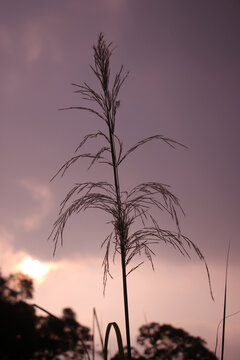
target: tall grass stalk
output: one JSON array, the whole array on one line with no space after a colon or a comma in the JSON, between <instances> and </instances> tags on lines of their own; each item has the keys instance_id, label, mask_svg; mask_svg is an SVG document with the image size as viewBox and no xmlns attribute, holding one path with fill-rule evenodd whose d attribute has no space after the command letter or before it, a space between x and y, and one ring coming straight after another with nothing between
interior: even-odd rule
<instances>
[{"instance_id":1,"label":"tall grass stalk","mask_svg":"<svg viewBox=\"0 0 240 360\"><path fill-rule=\"evenodd\" d=\"M224 358L224 354L225 336L225 332L226 316L227 298L227 289L228 271L229 254L230 250L230 243L229 241L227 256L226 264L225 277L225 282L224 299L223 316L222 336L221 353L221 360L225 359Z\"/></svg>"},{"instance_id":2,"label":"tall grass stalk","mask_svg":"<svg viewBox=\"0 0 240 360\"><path fill-rule=\"evenodd\" d=\"M93 337L92 356L92 360L96 359L95 358L95 323L96 323L100 340L101 343L102 353L104 357L104 345L102 333L98 319L97 313L95 307L93 310Z\"/></svg>"},{"instance_id":3,"label":"tall grass stalk","mask_svg":"<svg viewBox=\"0 0 240 360\"><path fill-rule=\"evenodd\" d=\"M226 319L227 319L236 315L240 313L240 311L237 311L231 314L227 315L226 316L227 298L227 290L228 270L229 259L230 247L230 242L229 242L227 254L226 264L225 275L225 283L224 298L223 313L223 317L218 324L216 333L215 350L215 355L216 357L218 342L219 330L221 323L222 325L222 332L221 351L221 360L225 359L224 358L225 337L225 329Z\"/></svg>"},{"instance_id":4,"label":"tall grass stalk","mask_svg":"<svg viewBox=\"0 0 240 360\"><path fill-rule=\"evenodd\" d=\"M225 359L224 358L224 354L225 336L225 331L226 315L227 297L227 289L228 271L228 265L229 257L230 247L230 243L229 241L227 256L226 267L225 278L225 282L224 299L223 317L222 338L222 342L221 353L221 360Z\"/></svg>"},{"instance_id":5,"label":"tall grass stalk","mask_svg":"<svg viewBox=\"0 0 240 360\"><path fill-rule=\"evenodd\" d=\"M103 278L104 290L110 271L109 257L111 252L114 260L119 253L121 260L123 293L128 360L131 360L131 349L128 300L127 276L144 262L140 261L136 266L129 269L129 265L134 257L145 254L154 269L152 258L154 254L151 245L162 242L171 245L183 255L189 256L188 249L192 248L205 264L207 271L209 283L211 289L209 273L205 259L198 247L188 238L181 233L178 217L178 212L183 212L178 199L170 190L169 186L161 183L153 182L141 183L129 191L122 191L119 176L119 168L123 161L138 148L151 141L158 140L163 142L172 148L183 145L174 140L159 134L144 138L125 151L122 142L116 134L116 117L120 104L118 97L120 90L128 75L121 67L114 77L110 79L110 60L112 53L112 44L107 44L101 32L97 44L93 46L94 56L94 63L90 67L96 77L101 90L97 90L86 83L80 84L72 84L75 88L75 93L80 94L83 99L90 102L93 106L75 106L67 107L60 110L76 109L89 112L100 119L105 128L86 135L77 147L75 155L63 165L53 178L59 174L63 176L68 169L79 160L86 158L90 160L89 169L96 163L104 164L110 166L113 176L113 183L104 181L77 183L67 194L61 204L59 216L54 225L50 235L55 243L54 253L59 241L63 244L63 235L66 224L72 215L91 208L103 210L110 216L113 230L101 244L106 249L103 261L104 274ZM151 207L156 207L161 211L166 212L172 219L176 227L175 231L162 228L151 214ZM104 141L105 145L90 153L81 152L84 145L93 139L100 139ZM134 231L131 226L137 222L138 230Z\"/></svg>"},{"instance_id":6,"label":"tall grass stalk","mask_svg":"<svg viewBox=\"0 0 240 360\"><path fill-rule=\"evenodd\" d=\"M218 324L216 334L215 349L214 353L216 357L218 343L219 329L222 323L223 323L223 319L222 318ZM236 315L240 313L240 311L236 311L238 312L235 312L226 316L225 315L225 319L227 319Z\"/></svg>"}]
</instances>

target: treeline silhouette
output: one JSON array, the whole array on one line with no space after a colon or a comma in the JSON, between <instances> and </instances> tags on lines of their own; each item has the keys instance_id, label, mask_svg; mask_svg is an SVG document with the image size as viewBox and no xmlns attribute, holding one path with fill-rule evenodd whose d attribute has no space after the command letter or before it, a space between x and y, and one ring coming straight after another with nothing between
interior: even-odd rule
<instances>
[{"instance_id":1,"label":"treeline silhouette","mask_svg":"<svg viewBox=\"0 0 240 360\"><path fill-rule=\"evenodd\" d=\"M217 357L205 347L206 342L199 337L192 336L184 330L179 328L175 328L172 326L167 324L161 325L158 323L152 322L152 323L141 326L139 330L139 334L137 338L137 343L143 347L143 354L140 354L136 348L132 348L132 360L171 360L175 359L188 360L195 360L199 359L204 360L217 360ZM110 360L119 360L118 353Z\"/></svg>"},{"instance_id":2,"label":"treeline silhouette","mask_svg":"<svg viewBox=\"0 0 240 360\"><path fill-rule=\"evenodd\" d=\"M0 317L1 321L0 332L0 360L27 360L74 359L78 360L86 358L87 351L90 347L92 339L89 328L78 323L76 319L74 311L70 308L63 309L62 316L58 318L50 314L46 316L40 316L36 314L36 307L26 302L33 297L33 281L27 276L20 273L10 275L5 278L0 272Z\"/></svg>"},{"instance_id":3,"label":"treeline silhouette","mask_svg":"<svg viewBox=\"0 0 240 360\"><path fill-rule=\"evenodd\" d=\"M90 351L92 344L92 336L89 328L78 323L74 311L70 308L63 309L61 317L59 318L47 312L47 316L39 316L36 311L36 307L40 308L39 305L27 303L27 300L32 299L34 289L32 279L27 276L20 273L3 276L0 271L0 317L1 321L0 332L0 360L69 360L90 359ZM205 347L205 341L199 337L192 336L182 329L177 329L170 325L162 325L154 322L140 327L137 342L143 349L141 353L135 348L132 348L132 360L171 360L175 359L192 360L217 360L216 356ZM117 353L111 360L118 360L119 357Z\"/></svg>"}]
</instances>

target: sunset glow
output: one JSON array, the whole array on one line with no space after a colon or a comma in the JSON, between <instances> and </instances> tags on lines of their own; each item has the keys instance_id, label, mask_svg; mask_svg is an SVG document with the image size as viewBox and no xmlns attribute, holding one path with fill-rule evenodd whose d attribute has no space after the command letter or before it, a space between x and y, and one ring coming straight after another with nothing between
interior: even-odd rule
<instances>
[{"instance_id":1,"label":"sunset glow","mask_svg":"<svg viewBox=\"0 0 240 360\"><path fill-rule=\"evenodd\" d=\"M34 260L30 258L26 258L21 264L20 267L21 271L25 274L29 275L31 278L36 279L42 279L49 271L49 266L43 263L42 263L38 260Z\"/></svg>"}]
</instances>

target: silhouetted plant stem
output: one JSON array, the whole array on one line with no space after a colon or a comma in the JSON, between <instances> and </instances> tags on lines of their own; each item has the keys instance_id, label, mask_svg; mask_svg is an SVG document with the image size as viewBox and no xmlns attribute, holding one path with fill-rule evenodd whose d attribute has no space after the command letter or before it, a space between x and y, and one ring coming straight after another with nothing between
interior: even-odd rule
<instances>
[{"instance_id":1,"label":"silhouetted plant stem","mask_svg":"<svg viewBox=\"0 0 240 360\"><path fill-rule=\"evenodd\" d=\"M102 333L98 319L97 313L95 308L93 308L93 338L92 355L92 360L96 359L95 358L95 321L96 323L100 340L101 344L102 351L102 355L104 358L104 345Z\"/></svg>"},{"instance_id":2,"label":"silhouetted plant stem","mask_svg":"<svg viewBox=\"0 0 240 360\"><path fill-rule=\"evenodd\" d=\"M108 121L109 131L110 146L111 148L112 162L114 178L114 181L116 196L118 212L118 222L119 230L121 258L122 276L123 290L124 304L125 322L126 336L127 346L128 360L131 360L131 351L130 330L129 319L128 298L127 285L126 262L125 245L127 241L126 235L127 237L122 210L121 196L120 185L116 156L113 127L110 126L110 121Z\"/></svg>"},{"instance_id":3,"label":"silhouetted plant stem","mask_svg":"<svg viewBox=\"0 0 240 360\"><path fill-rule=\"evenodd\" d=\"M106 330L104 344L104 360L108 360L108 349L109 335L112 328L114 329L116 337L118 348L118 354L119 360L126 360L124 354L124 350L122 340L121 332L116 322L112 322L108 324Z\"/></svg>"},{"instance_id":4,"label":"silhouetted plant stem","mask_svg":"<svg viewBox=\"0 0 240 360\"><path fill-rule=\"evenodd\" d=\"M122 267L122 275L123 285L124 303L125 318L126 336L127 346L128 360L131 360L131 346L130 335L129 316L128 302L127 283L126 274L125 257L123 251L121 255Z\"/></svg>"},{"instance_id":5,"label":"silhouetted plant stem","mask_svg":"<svg viewBox=\"0 0 240 360\"><path fill-rule=\"evenodd\" d=\"M219 330L220 326L223 322L223 319L221 319L218 324L216 334L215 348L214 353L216 357L217 352L218 340ZM226 316L225 315L225 319L227 319L234 316L239 314L240 312L240 311L236 311L236 312L230 314Z\"/></svg>"},{"instance_id":6,"label":"silhouetted plant stem","mask_svg":"<svg viewBox=\"0 0 240 360\"><path fill-rule=\"evenodd\" d=\"M225 331L226 315L227 297L227 289L228 271L228 265L229 257L230 247L230 243L229 241L227 256L226 264L225 277L225 282L224 299L223 317L222 338L222 342L221 355L221 360L225 359L224 358L224 354L225 336Z\"/></svg>"}]
</instances>

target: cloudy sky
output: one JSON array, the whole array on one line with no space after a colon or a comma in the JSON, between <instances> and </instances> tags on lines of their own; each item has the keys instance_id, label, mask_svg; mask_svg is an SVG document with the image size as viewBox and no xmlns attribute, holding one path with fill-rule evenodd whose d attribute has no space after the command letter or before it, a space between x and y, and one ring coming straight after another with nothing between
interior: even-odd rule
<instances>
[{"instance_id":1,"label":"cloudy sky","mask_svg":"<svg viewBox=\"0 0 240 360\"><path fill-rule=\"evenodd\" d=\"M81 0L23 1L11 0L0 3L0 168L0 199L0 266L3 274L19 270L25 258L36 259L49 266L49 271L41 281L36 281L35 302L59 316L63 307L71 307L77 312L78 320L89 327L92 322L92 308L96 308L104 328L109 321L117 321L123 328L120 269L118 259L112 267L114 279L108 281L105 298L103 294L101 266L104 254L101 243L111 230L108 217L93 210L72 218L66 228L64 246L58 248L53 259L53 243L47 239L58 213L60 202L74 183L89 180L112 180L111 168L100 166L89 170L87 161L78 162L63 178L59 177L50 183L50 179L64 162L69 159L85 134L104 129L104 125L92 115L78 111L58 111L62 106L83 105L83 100L72 91L71 83L85 81L96 87L96 81L89 67L93 56L92 46L102 30L108 42L113 41L114 49L112 60L113 74L122 64L130 74L120 93L121 104L117 120L117 132L126 149L142 138L156 134L163 134L187 145L188 149L181 148L174 150L159 142L147 144L129 157L120 170L120 180L123 191L143 181L156 181L171 185L171 189L179 198L186 214L180 218L183 233L192 239L205 255L211 274L215 303L211 299L204 265L193 253L191 261L162 244L155 248L155 273L147 261L139 270L129 276L130 315L133 339L140 325L152 321L172 324L204 338L210 349L214 348L217 325L221 318L223 301L225 263L228 244L231 240L228 293L228 314L240 310L239 261L240 248L239 231L239 194L240 172L239 168L240 62L240 4L238 0L167 1L141 0L94 0L86 2ZM239 351L240 315L228 319L226 339L226 359L237 360ZM160 214L156 214L162 227L170 226L170 222Z\"/></svg>"}]
</instances>

